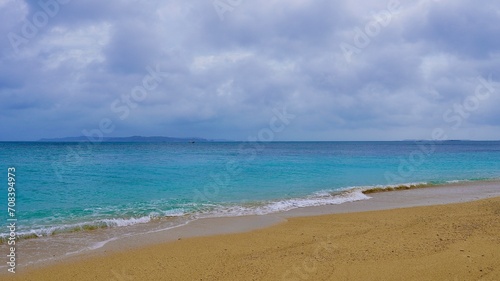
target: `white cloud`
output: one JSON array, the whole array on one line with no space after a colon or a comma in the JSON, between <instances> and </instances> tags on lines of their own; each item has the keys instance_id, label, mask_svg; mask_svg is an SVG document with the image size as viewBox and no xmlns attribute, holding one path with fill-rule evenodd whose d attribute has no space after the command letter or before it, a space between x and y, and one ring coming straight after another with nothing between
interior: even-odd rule
<instances>
[{"instance_id":1,"label":"white cloud","mask_svg":"<svg viewBox=\"0 0 500 281\"><path fill-rule=\"evenodd\" d=\"M111 24L103 22L98 25L85 26L75 29L70 29L62 27L56 27L46 34L42 40L38 41L36 47L40 48L37 55L41 53L49 54L40 60L45 69L57 69L63 64L70 63L75 70L79 70L83 69L91 63L102 63L106 60L103 51L104 47L110 42L110 36Z\"/></svg>"}]
</instances>

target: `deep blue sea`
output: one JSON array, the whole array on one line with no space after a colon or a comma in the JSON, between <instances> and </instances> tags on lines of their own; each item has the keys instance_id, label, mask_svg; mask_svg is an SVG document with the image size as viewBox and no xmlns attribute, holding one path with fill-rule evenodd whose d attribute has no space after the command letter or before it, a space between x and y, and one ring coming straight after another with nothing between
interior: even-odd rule
<instances>
[{"instance_id":1,"label":"deep blue sea","mask_svg":"<svg viewBox=\"0 0 500 281\"><path fill-rule=\"evenodd\" d=\"M16 207L18 233L21 237L32 238L89 229L124 227L148 222L167 217L183 217L232 216L244 214L263 214L287 210L299 207L332 204L367 199L361 190L369 187L416 183L441 184L454 181L496 179L500 178L500 142L470 142L466 141L422 142L283 142L261 143L236 142L164 143L64 143L20 142L0 143L0 166L3 185L0 201L7 209L7 171L10 166L16 169ZM7 212L2 210L0 219L7 221ZM2 228L1 235L5 238L8 228Z\"/></svg>"}]
</instances>

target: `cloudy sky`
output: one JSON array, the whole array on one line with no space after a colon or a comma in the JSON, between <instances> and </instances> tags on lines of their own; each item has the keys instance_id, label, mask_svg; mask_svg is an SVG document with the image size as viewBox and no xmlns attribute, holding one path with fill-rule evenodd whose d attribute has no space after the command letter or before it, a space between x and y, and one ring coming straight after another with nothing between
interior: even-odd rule
<instances>
[{"instance_id":1,"label":"cloudy sky","mask_svg":"<svg viewBox=\"0 0 500 281\"><path fill-rule=\"evenodd\" d=\"M35 140L41 138L75 136L98 131L106 136L154 135L244 140L271 128L275 140L378 140L429 139L436 128L442 129L450 139L500 139L500 4L497 0L475 1L451 0L391 1L339 0L91 0L0 0L0 136L0 140ZM290 116L283 125L275 112Z\"/></svg>"}]
</instances>

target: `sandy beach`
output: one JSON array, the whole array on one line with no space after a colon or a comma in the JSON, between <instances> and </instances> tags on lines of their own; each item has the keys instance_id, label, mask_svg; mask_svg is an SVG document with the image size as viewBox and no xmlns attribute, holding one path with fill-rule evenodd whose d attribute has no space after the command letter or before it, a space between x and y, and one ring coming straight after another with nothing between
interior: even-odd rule
<instances>
[{"instance_id":1,"label":"sandy beach","mask_svg":"<svg viewBox=\"0 0 500 281\"><path fill-rule=\"evenodd\" d=\"M293 217L289 214L266 220L269 226L251 231L213 235L172 239L168 242L156 243L152 237L149 245L120 242L97 254L70 259L51 265L17 272L15 276L1 275L1 280L256 280L500 280L500 197L494 197L470 202L411 207L383 210L362 211L354 209L346 213L298 217ZM374 197L373 202L382 201L391 196L403 196L412 193L426 194L444 192L443 188L423 191L407 191L383 193ZM420 205L438 204L432 201L424 202L420 197ZM310 214L321 213L321 209L311 209ZM197 227L203 228L203 223L191 226L191 231ZM205 219L204 224L215 223ZM474 198L462 196L470 201Z\"/></svg>"}]
</instances>

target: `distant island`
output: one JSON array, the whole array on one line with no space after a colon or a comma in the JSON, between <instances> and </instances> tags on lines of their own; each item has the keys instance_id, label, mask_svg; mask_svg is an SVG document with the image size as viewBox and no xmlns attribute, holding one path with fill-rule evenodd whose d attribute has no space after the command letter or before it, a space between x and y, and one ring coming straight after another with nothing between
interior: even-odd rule
<instances>
[{"instance_id":1,"label":"distant island","mask_svg":"<svg viewBox=\"0 0 500 281\"><path fill-rule=\"evenodd\" d=\"M179 138L173 137L153 136L149 137L139 136L131 136L129 137L104 137L100 142L143 142L148 143L171 142L192 142L190 143L199 142L206 142L223 141L221 140L210 140L202 138L195 137L191 138ZM81 136L77 137L52 138L43 138L37 141L42 142L85 142L90 140L85 136Z\"/></svg>"}]
</instances>

